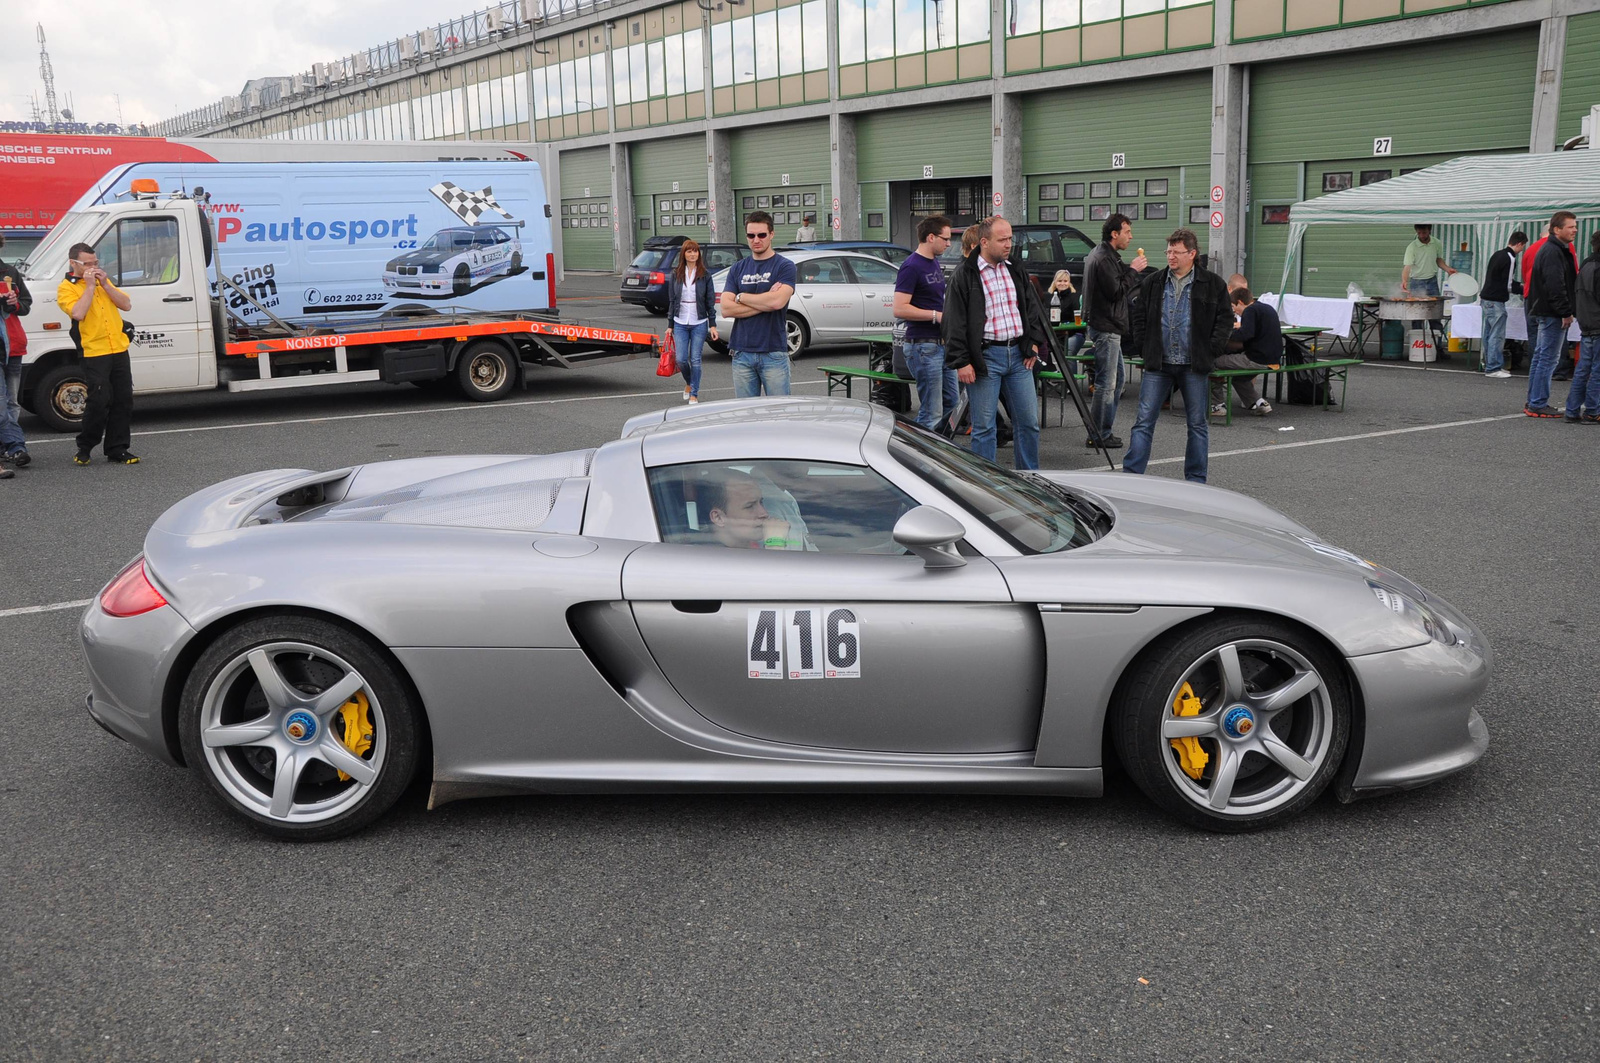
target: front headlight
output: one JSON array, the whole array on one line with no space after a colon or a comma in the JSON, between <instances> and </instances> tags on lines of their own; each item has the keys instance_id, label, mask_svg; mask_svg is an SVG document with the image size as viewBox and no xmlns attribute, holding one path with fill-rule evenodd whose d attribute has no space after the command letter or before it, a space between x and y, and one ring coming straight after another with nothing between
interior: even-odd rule
<instances>
[{"instance_id":1,"label":"front headlight","mask_svg":"<svg viewBox=\"0 0 1600 1063\"><path fill-rule=\"evenodd\" d=\"M1458 641L1452 628L1430 608L1390 587L1368 580L1368 585L1381 605L1396 615L1413 624L1431 639L1447 646L1454 646Z\"/></svg>"}]
</instances>

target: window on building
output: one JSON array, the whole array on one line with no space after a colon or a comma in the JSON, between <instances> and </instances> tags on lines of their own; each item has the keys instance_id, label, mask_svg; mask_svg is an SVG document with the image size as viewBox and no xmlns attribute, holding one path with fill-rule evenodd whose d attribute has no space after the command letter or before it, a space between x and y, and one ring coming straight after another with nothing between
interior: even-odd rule
<instances>
[{"instance_id":1,"label":"window on building","mask_svg":"<svg viewBox=\"0 0 1600 1063\"><path fill-rule=\"evenodd\" d=\"M1107 181L1103 182L1091 182L1089 185L1089 196L1094 198L1109 197L1111 194L1111 182Z\"/></svg>"},{"instance_id":2,"label":"window on building","mask_svg":"<svg viewBox=\"0 0 1600 1063\"><path fill-rule=\"evenodd\" d=\"M1116 204L1116 212L1126 215L1131 220L1137 220L1139 216L1139 204L1134 202L1127 202Z\"/></svg>"},{"instance_id":3,"label":"window on building","mask_svg":"<svg viewBox=\"0 0 1600 1063\"><path fill-rule=\"evenodd\" d=\"M1360 184L1364 186L1376 183L1390 179L1394 175L1391 170L1386 169L1382 170L1373 170L1361 171L1360 176Z\"/></svg>"},{"instance_id":4,"label":"window on building","mask_svg":"<svg viewBox=\"0 0 1600 1063\"><path fill-rule=\"evenodd\" d=\"M1168 208L1166 203L1154 202L1148 202L1144 204L1144 218L1147 220L1165 220L1168 216Z\"/></svg>"},{"instance_id":5,"label":"window on building","mask_svg":"<svg viewBox=\"0 0 1600 1063\"><path fill-rule=\"evenodd\" d=\"M1188 211L1188 221L1191 226L1204 225L1208 223L1208 208L1204 205L1191 205Z\"/></svg>"},{"instance_id":6,"label":"window on building","mask_svg":"<svg viewBox=\"0 0 1600 1063\"><path fill-rule=\"evenodd\" d=\"M1291 209L1290 205L1263 205L1262 210L1261 224L1268 225L1289 224L1290 213ZM1203 206L1200 210L1204 213Z\"/></svg>"}]
</instances>

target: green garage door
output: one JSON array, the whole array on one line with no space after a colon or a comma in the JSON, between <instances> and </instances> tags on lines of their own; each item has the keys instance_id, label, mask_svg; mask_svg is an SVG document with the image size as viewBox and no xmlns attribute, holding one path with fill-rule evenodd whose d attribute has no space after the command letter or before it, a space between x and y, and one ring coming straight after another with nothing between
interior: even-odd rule
<instances>
[{"instance_id":1,"label":"green garage door","mask_svg":"<svg viewBox=\"0 0 1600 1063\"><path fill-rule=\"evenodd\" d=\"M561 196L560 223L562 227L564 269L613 271L613 221L615 217L611 196L609 149L599 148L560 153Z\"/></svg>"},{"instance_id":2,"label":"green garage door","mask_svg":"<svg viewBox=\"0 0 1600 1063\"><path fill-rule=\"evenodd\" d=\"M1376 181L1463 154L1526 151L1531 120L1538 39L1538 29L1528 28L1482 37L1430 42L1420 69L1416 49L1400 48L1253 68L1250 89L1250 223L1246 273L1255 289L1274 290L1279 286L1288 226L1282 208L1293 203L1303 165L1307 198ZM1313 295L1342 295L1353 281L1369 292L1398 285L1401 253L1412 235L1406 225L1317 227L1308 232L1300 275L1291 278L1289 288ZM1467 77L1471 92L1456 91Z\"/></svg>"},{"instance_id":3,"label":"green garage door","mask_svg":"<svg viewBox=\"0 0 1600 1063\"><path fill-rule=\"evenodd\" d=\"M831 161L829 121L820 120L742 130L730 134L731 177L737 206L735 234L724 239L742 242L743 219L751 210L765 209L774 216L777 246L793 241L809 215L820 239L828 239L831 199Z\"/></svg>"},{"instance_id":4,"label":"green garage door","mask_svg":"<svg viewBox=\"0 0 1600 1063\"><path fill-rule=\"evenodd\" d=\"M702 243L709 242L706 140L701 135L637 143L629 147L639 244L653 236L683 235Z\"/></svg>"}]
</instances>

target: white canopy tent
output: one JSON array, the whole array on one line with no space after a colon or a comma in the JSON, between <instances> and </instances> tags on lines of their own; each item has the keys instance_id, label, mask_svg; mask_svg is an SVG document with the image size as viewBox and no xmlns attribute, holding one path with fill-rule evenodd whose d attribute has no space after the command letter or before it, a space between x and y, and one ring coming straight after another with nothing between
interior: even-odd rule
<instances>
[{"instance_id":1,"label":"white canopy tent","mask_svg":"<svg viewBox=\"0 0 1600 1063\"><path fill-rule=\"evenodd\" d=\"M1329 224L1432 224L1442 249L1451 250L1467 244L1480 271L1490 252L1504 246L1511 232L1521 228L1534 240L1556 210L1571 210L1579 218L1579 259L1586 258L1590 234L1600 227L1600 150L1578 150L1550 154L1465 156L1399 177L1299 202L1291 207L1288 245L1280 291L1290 291L1290 280L1307 226Z\"/></svg>"}]
</instances>

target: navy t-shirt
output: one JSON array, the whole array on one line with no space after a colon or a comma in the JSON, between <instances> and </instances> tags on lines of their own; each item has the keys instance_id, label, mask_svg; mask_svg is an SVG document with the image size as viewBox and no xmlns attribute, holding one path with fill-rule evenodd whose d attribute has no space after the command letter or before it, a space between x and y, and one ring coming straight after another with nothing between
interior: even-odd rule
<instances>
[{"instance_id":1,"label":"navy t-shirt","mask_svg":"<svg viewBox=\"0 0 1600 1063\"><path fill-rule=\"evenodd\" d=\"M910 295L911 306L922 309L943 312L946 288L946 278L939 262L914 252L899 267L895 288L896 292ZM905 337L907 342L940 341L942 328L933 321L906 321Z\"/></svg>"},{"instance_id":2,"label":"navy t-shirt","mask_svg":"<svg viewBox=\"0 0 1600 1063\"><path fill-rule=\"evenodd\" d=\"M792 261L778 254L761 261L746 256L729 269L725 292L748 295L766 293L776 285L785 284L793 288L796 284L796 267ZM729 342L729 350L756 353L781 352L787 350L786 313L781 309L735 320Z\"/></svg>"}]
</instances>

